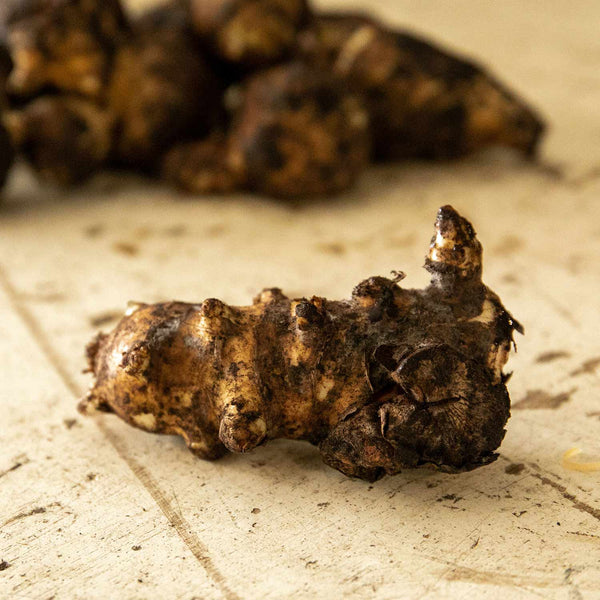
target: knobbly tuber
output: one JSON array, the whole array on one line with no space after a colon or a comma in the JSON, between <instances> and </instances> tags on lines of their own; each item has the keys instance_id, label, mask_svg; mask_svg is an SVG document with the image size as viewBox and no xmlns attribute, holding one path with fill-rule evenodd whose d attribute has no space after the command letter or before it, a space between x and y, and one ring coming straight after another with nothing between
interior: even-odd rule
<instances>
[{"instance_id":1,"label":"knobbly tuber","mask_svg":"<svg viewBox=\"0 0 600 600\"><path fill-rule=\"evenodd\" d=\"M229 162L233 169L241 174L247 188L278 197L294 197L333 194L348 188L367 165L369 156L370 144L368 115L360 97L350 91L343 83L300 62L292 62L254 75L248 82L242 105L235 117L229 137Z\"/></svg>"},{"instance_id":2,"label":"knobbly tuber","mask_svg":"<svg viewBox=\"0 0 600 600\"><path fill-rule=\"evenodd\" d=\"M207 140L177 146L167 155L163 164L163 175L183 189L194 192L227 192L237 188L249 189L278 197L300 197L337 193L349 187L367 164L370 147L367 114L360 97L350 92L344 84L300 62L292 62L260 72L249 78L228 135L215 135Z\"/></svg>"},{"instance_id":3,"label":"knobbly tuber","mask_svg":"<svg viewBox=\"0 0 600 600\"><path fill-rule=\"evenodd\" d=\"M13 144L26 158L40 177L49 182L62 186L74 185L81 183L96 172L106 163L111 149L114 123L110 114L85 98L56 96L43 96L25 105L22 109L8 112L5 117L5 123Z\"/></svg>"},{"instance_id":4,"label":"knobbly tuber","mask_svg":"<svg viewBox=\"0 0 600 600\"><path fill-rule=\"evenodd\" d=\"M270 65L290 54L295 44L297 32L305 22L309 12L306 0L189 0L190 21L198 35L205 40L220 58L235 64L247 67L261 67Z\"/></svg>"},{"instance_id":5,"label":"knobbly tuber","mask_svg":"<svg viewBox=\"0 0 600 600\"><path fill-rule=\"evenodd\" d=\"M222 87L193 35L185 18L186 14L172 4L145 15L133 27L134 32L131 40L118 51L108 94L110 111L117 117L116 159L121 164L151 170L158 164L163 155L173 144L209 134L218 124L221 117Z\"/></svg>"},{"instance_id":6,"label":"knobbly tuber","mask_svg":"<svg viewBox=\"0 0 600 600\"><path fill-rule=\"evenodd\" d=\"M422 39L404 32L391 30L368 17L357 14L327 13L315 17L310 27L300 36L299 49L306 59L344 78L354 91L363 93L368 101L376 159L395 160L408 157L429 158L453 158L494 145L513 147L529 155L534 154L544 129L541 119L535 112L477 65L442 50Z\"/></svg>"},{"instance_id":7,"label":"knobbly tuber","mask_svg":"<svg viewBox=\"0 0 600 600\"><path fill-rule=\"evenodd\" d=\"M20 96L31 96L48 87L63 92L71 92L97 98L104 92L115 49L127 35L128 28L119 0L2 0L3 4L0 8L0 27L15 65L8 83L11 92Z\"/></svg>"},{"instance_id":8,"label":"knobbly tuber","mask_svg":"<svg viewBox=\"0 0 600 600\"><path fill-rule=\"evenodd\" d=\"M303 439L319 446L324 462L348 475L370 480L425 464L450 472L472 469L495 460L511 407L503 373L515 331L523 330L481 280L481 247L471 225L450 206L440 208L426 264L433 280L425 290L404 289L398 284L402 277L373 277L357 285L349 301L332 301L317 297L290 300L277 288L264 290L249 307L231 307L213 298L196 305L179 302L133 305L110 335L99 334L88 347L89 366L96 379L79 407L84 414L96 409L113 412L134 426L153 432L181 435L192 452L203 459L214 459L228 452L246 452L272 438Z\"/></svg>"}]
</instances>

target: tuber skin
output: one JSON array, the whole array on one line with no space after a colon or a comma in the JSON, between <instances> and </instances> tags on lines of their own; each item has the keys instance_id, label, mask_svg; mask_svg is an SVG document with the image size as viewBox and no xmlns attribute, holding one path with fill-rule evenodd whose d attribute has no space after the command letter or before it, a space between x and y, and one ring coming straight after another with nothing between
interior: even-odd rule
<instances>
[{"instance_id":1,"label":"tuber skin","mask_svg":"<svg viewBox=\"0 0 600 600\"><path fill-rule=\"evenodd\" d=\"M320 297L289 299L277 288L264 290L249 307L231 307L213 298L196 305L179 302L133 305L111 334L99 334L87 348L89 367L95 379L79 410L87 414L96 409L113 412L130 424L151 432L181 435L192 452L203 459L215 459L228 452L246 452L274 437L306 440L318 446L325 462L345 474L371 481L425 464L449 472L468 470L494 461L511 408L503 371L513 340L513 331L523 329L504 308L499 298L481 282L481 248L471 224L448 205L440 209L425 266L432 276L431 285L422 291L400 288L401 273L394 278L373 277L357 285L349 301L330 301Z\"/></svg>"},{"instance_id":2,"label":"tuber skin","mask_svg":"<svg viewBox=\"0 0 600 600\"><path fill-rule=\"evenodd\" d=\"M117 120L117 132L114 154L115 161L120 164L152 172L158 167L163 155L173 144L206 135L218 126L222 119L222 85L208 61L205 53L192 33L186 20L186 13L176 5L170 4L146 14L133 25L133 38L118 51L108 92L108 107Z\"/></svg>"},{"instance_id":3,"label":"tuber skin","mask_svg":"<svg viewBox=\"0 0 600 600\"><path fill-rule=\"evenodd\" d=\"M235 65L247 68L255 68L268 66L289 56L295 44L297 32L305 24L309 13L306 0L188 0L190 21L195 31L209 46L218 57Z\"/></svg>"},{"instance_id":4,"label":"tuber skin","mask_svg":"<svg viewBox=\"0 0 600 600\"><path fill-rule=\"evenodd\" d=\"M339 193L351 186L367 164L370 152L370 141L368 116L361 98L350 91L344 83L300 62L291 62L254 75L248 81L242 105L236 115L229 136L229 164L243 178L248 189L282 198L306 197Z\"/></svg>"},{"instance_id":5,"label":"tuber skin","mask_svg":"<svg viewBox=\"0 0 600 600\"><path fill-rule=\"evenodd\" d=\"M226 134L216 133L211 138L177 146L167 154L163 163L163 176L184 190L197 193L221 193L243 188L281 198L294 198L336 194L350 187L367 165L370 152L368 117L361 98L350 91L344 83L300 62L291 62L257 73L248 79L230 129Z\"/></svg>"},{"instance_id":6,"label":"tuber skin","mask_svg":"<svg viewBox=\"0 0 600 600\"><path fill-rule=\"evenodd\" d=\"M161 170L163 179L172 183L182 190L199 194L221 194L233 192L242 188L244 183L241 174L237 172L229 164L227 153L228 147L226 136L218 132L205 139L175 145L163 158Z\"/></svg>"},{"instance_id":7,"label":"tuber skin","mask_svg":"<svg viewBox=\"0 0 600 600\"><path fill-rule=\"evenodd\" d=\"M108 112L89 100L72 96L42 96L27 104L19 110L9 111L5 116L5 124L13 144L28 161L39 177L53 184L66 187L82 183L102 168L107 162L112 144L114 120Z\"/></svg>"},{"instance_id":8,"label":"tuber skin","mask_svg":"<svg viewBox=\"0 0 600 600\"><path fill-rule=\"evenodd\" d=\"M528 156L534 156L545 127L538 114L509 90L476 64L448 53L422 39L402 31L392 31L371 18L359 14L325 13L315 17L310 28L301 34L298 45L300 55L324 69L329 69L346 80L353 90L364 94L368 102L373 133L375 157L380 160L395 160L411 157L430 159L447 159L459 157L490 146L505 146L518 149Z\"/></svg>"},{"instance_id":9,"label":"tuber skin","mask_svg":"<svg viewBox=\"0 0 600 600\"><path fill-rule=\"evenodd\" d=\"M18 96L32 97L47 88L63 92L74 93L97 99L104 93L115 49L128 36L128 26L119 0L2 0L4 4L0 9L0 30L9 49L14 65L8 84L10 92Z\"/></svg>"}]
</instances>

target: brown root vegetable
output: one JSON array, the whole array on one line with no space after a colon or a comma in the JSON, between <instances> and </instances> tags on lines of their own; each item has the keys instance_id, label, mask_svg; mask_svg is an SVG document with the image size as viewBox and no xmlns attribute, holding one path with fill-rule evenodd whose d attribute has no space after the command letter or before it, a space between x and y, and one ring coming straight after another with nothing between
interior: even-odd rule
<instances>
[{"instance_id":1,"label":"brown root vegetable","mask_svg":"<svg viewBox=\"0 0 600 600\"><path fill-rule=\"evenodd\" d=\"M370 150L370 142L368 116L360 97L349 91L346 85L327 74L295 61L255 75L249 79L241 107L236 115L229 138L229 165L242 175L250 189L279 197L300 197L338 193L351 185L367 164Z\"/></svg>"},{"instance_id":2,"label":"brown root vegetable","mask_svg":"<svg viewBox=\"0 0 600 600\"><path fill-rule=\"evenodd\" d=\"M26 105L20 110L11 111L6 114L5 123L15 146L31 164L40 177L52 183L65 186L81 183L100 169L106 162L111 148L114 122L109 113L84 98L55 96L43 96Z\"/></svg>"},{"instance_id":3,"label":"brown root vegetable","mask_svg":"<svg viewBox=\"0 0 600 600\"><path fill-rule=\"evenodd\" d=\"M225 136L220 134L216 134L206 139L180 144L173 147L165 156L162 163L162 176L184 191L201 194L206 193L226 193L241 189L243 184L238 174L229 166L227 155L228 146Z\"/></svg>"},{"instance_id":4,"label":"brown root vegetable","mask_svg":"<svg viewBox=\"0 0 600 600\"><path fill-rule=\"evenodd\" d=\"M481 247L469 222L448 206L440 208L426 266L433 275L431 285L422 291L400 288L401 274L392 279L373 277L356 286L350 300L332 301L317 297L290 300L278 289L264 290L249 307L231 307L213 298L196 305L179 302L132 306L110 335L99 334L88 347L88 359L94 382L79 409L86 414L96 409L113 412L132 425L151 432L181 435L192 452L203 459L215 459L228 451L245 452L273 438L303 439L319 446L324 461L345 474L370 480L408 468L429 465L451 472L471 469L493 461L504 434L510 404L503 371L512 342L513 330L522 331L497 296L481 282Z\"/></svg>"},{"instance_id":5,"label":"brown root vegetable","mask_svg":"<svg viewBox=\"0 0 600 600\"><path fill-rule=\"evenodd\" d=\"M477 65L442 50L419 38L404 32L390 30L370 18L359 15L325 14L315 18L312 26L301 37L299 44L301 53L344 78L353 89L363 93L367 99L371 117L376 157L380 159L396 159L408 157L435 158L453 158L490 146L498 145L516 148L528 155L534 155L545 127L537 113Z\"/></svg>"},{"instance_id":6,"label":"brown root vegetable","mask_svg":"<svg viewBox=\"0 0 600 600\"><path fill-rule=\"evenodd\" d=\"M46 88L52 88L61 92L72 92L96 98L103 94L115 49L127 35L128 28L119 0L3 0L3 5L0 9L0 28L4 34L14 65L8 84L11 92L21 96L31 96Z\"/></svg>"},{"instance_id":7,"label":"brown root vegetable","mask_svg":"<svg viewBox=\"0 0 600 600\"><path fill-rule=\"evenodd\" d=\"M297 32L307 19L308 9L306 0L189 0L190 19L196 33L206 40L215 53L224 60L247 67L259 67L269 65L289 55L295 43Z\"/></svg>"},{"instance_id":8,"label":"brown root vegetable","mask_svg":"<svg viewBox=\"0 0 600 600\"><path fill-rule=\"evenodd\" d=\"M154 169L166 151L172 144L208 134L219 124L221 117L222 87L176 6L169 6L147 15L134 26L135 37L118 52L109 89L109 107L118 120L115 155L119 163L145 169Z\"/></svg>"}]
</instances>

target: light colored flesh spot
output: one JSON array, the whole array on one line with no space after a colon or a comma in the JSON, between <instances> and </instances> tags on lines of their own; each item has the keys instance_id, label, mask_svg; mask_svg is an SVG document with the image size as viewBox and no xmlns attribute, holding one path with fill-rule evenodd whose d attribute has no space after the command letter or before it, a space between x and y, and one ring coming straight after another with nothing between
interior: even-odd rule
<instances>
[{"instance_id":1,"label":"light colored flesh spot","mask_svg":"<svg viewBox=\"0 0 600 600\"><path fill-rule=\"evenodd\" d=\"M193 394L190 392L183 392L180 396L181 403L183 407L190 407L192 404L192 400Z\"/></svg>"},{"instance_id":2,"label":"light colored flesh spot","mask_svg":"<svg viewBox=\"0 0 600 600\"><path fill-rule=\"evenodd\" d=\"M432 247L441 249L444 248L453 248L456 243L454 236L444 237L439 230L436 233L436 237Z\"/></svg>"},{"instance_id":3,"label":"light colored flesh spot","mask_svg":"<svg viewBox=\"0 0 600 600\"><path fill-rule=\"evenodd\" d=\"M291 366L297 366L301 364L309 361L311 357L311 352L310 348L306 346L299 341L295 341L295 342L290 348L288 354Z\"/></svg>"},{"instance_id":4,"label":"light colored flesh spot","mask_svg":"<svg viewBox=\"0 0 600 600\"><path fill-rule=\"evenodd\" d=\"M434 246L434 247L431 248L429 257L431 261L435 262L439 262L441 261L441 257L440 257L438 252L438 248Z\"/></svg>"},{"instance_id":5,"label":"light colored flesh spot","mask_svg":"<svg viewBox=\"0 0 600 600\"><path fill-rule=\"evenodd\" d=\"M349 71L358 56L376 37L376 30L371 26L367 25L358 29L348 40L342 49L336 64L336 68L345 73Z\"/></svg>"},{"instance_id":6,"label":"light colored flesh spot","mask_svg":"<svg viewBox=\"0 0 600 600\"><path fill-rule=\"evenodd\" d=\"M256 419L251 423L250 423L248 427L251 433L258 437L262 437L266 434L267 428L266 421L260 417Z\"/></svg>"},{"instance_id":7,"label":"light colored flesh spot","mask_svg":"<svg viewBox=\"0 0 600 600\"><path fill-rule=\"evenodd\" d=\"M471 322L480 322L484 324L489 324L495 321L497 316L497 312L495 304L488 299L483 302L481 313L477 316L468 320Z\"/></svg>"},{"instance_id":8,"label":"light colored flesh spot","mask_svg":"<svg viewBox=\"0 0 600 600\"><path fill-rule=\"evenodd\" d=\"M191 438L187 431L178 426L172 426L169 432L174 434L179 435L183 438L187 446L190 450L204 452L208 452L208 446L205 441L197 437Z\"/></svg>"},{"instance_id":9,"label":"light colored flesh spot","mask_svg":"<svg viewBox=\"0 0 600 600\"><path fill-rule=\"evenodd\" d=\"M368 125L369 120L368 116L366 112L361 110L354 110L350 115L350 123L352 127L356 129L361 130L365 129Z\"/></svg>"},{"instance_id":10,"label":"light colored flesh spot","mask_svg":"<svg viewBox=\"0 0 600 600\"><path fill-rule=\"evenodd\" d=\"M192 450L198 450L206 452L208 451L208 447L206 443L199 441L192 441L194 442L190 442L186 445Z\"/></svg>"},{"instance_id":11,"label":"light colored flesh spot","mask_svg":"<svg viewBox=\"0 0 600 600\"><path fill-rule=\"evenodd\" d=\"M318 384L315 391L317 399L321 401L325 400L330 391L332 390L335 384L335 380L328 378L323 378Z\"/></svg>"},{"instance_id":12,"label":"light colored flesh spot","mask_svg":"<svg viewBox=\"0 0 600 600\"><path fill-rule=\"evenodd\" d=\"M450 262L466 269L472 268L481 263L479 252L476 248L468 247L463 247L464 253L464 258L459 264L455 257L451 258L442 254L442 250L453 250L456 243L456 232L452 235L444 237L438 229L436 237L430 247L429 259L435 262L442 262L446 263Z\"/></svg>"},{"instance_id":13,"label":"light colored flesh spot","mask_svg":"<svg viewBox=\"0 0 600 600\"><path fill-rule=\"evenodd\" d=\"M214 339L214 338L217 333L217 329L215 319L205 316L201 316L198 321L197 330L197 334L200 339L206 342L209 342Z\"/></svg>"},{"instance_id":14,"label":"light colored flesh spot","mask_svg":"<svg viewBox=\"0 0 600 600\"><path fill-rule=\"evenodd\" d=\"M289 353L290 360L290 364L293 366L298 366L300 359L300 358L297 346L292 346L290 350L290 355Z\"/></svg>"},{"instance_id":15,"label":"light colored flesh spot","mask_svg":"<svg viewBox=\"0 0 600 600\"><path fill-rule=\"evenodd\" d=\"M140 413L133 416L134 423L141 428L151 431L155 430L156 424L156 420L153 414L149 413Z\"/></svg>"}]
</instances>

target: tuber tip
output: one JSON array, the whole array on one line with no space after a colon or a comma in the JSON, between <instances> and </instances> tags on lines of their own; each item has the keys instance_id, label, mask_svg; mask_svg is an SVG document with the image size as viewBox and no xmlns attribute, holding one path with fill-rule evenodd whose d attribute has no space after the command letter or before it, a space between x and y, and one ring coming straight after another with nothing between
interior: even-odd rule
<instances>
[{"instance_id":1,"label":"tuber tip","mask_svg":"<svg viewBox=\"0 0 600 600\"><path fill-rule=\"evenodd\" d=\"M481 278L482 256L482 247L470 222L464 218L450 205L445 205L439 209L435 225L435 232L431 242L426 262L426 268L433 273L452 272L453 276L458 273L462 278Z\"/></svg>"}]
</instances>

